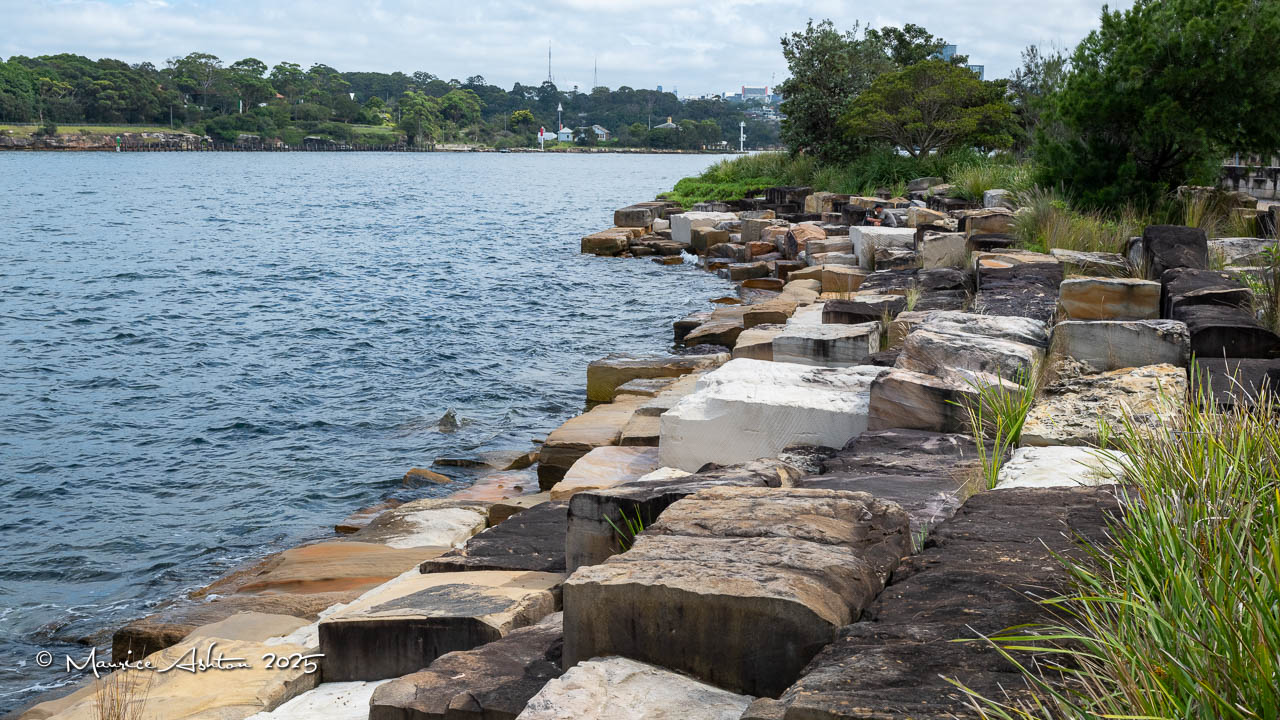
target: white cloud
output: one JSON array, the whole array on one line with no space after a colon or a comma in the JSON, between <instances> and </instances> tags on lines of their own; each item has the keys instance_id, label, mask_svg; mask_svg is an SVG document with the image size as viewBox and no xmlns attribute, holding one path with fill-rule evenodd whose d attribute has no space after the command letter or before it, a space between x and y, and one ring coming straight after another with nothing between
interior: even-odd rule
<instances>
[{"instance_id":1,"label":"white cloud","mask_svg":"<svg viewBox=\"0 0 1280 720\"><path fill-rule=\"evenodd\" d=\"M813 18L831 17L842 28L859 21L880 25L916 23L954 43L976 63L986 64L988 77L1002 77L1017 66L1020 50L1030 43L1071 47L1097 24L1100 0L1053 0L1030 7L1024 0L927 0L874 10L849 0L705 0L696 4L683 0L471 0L467 2L414 2L410 0L281 0L268 4L239 0L0 0L6 30L0 38L0 56L64 53L158 63L191 51L211 52L228 62L251 55L272 64L286 59L306 66L319 62L344 70L429 71L447 79L480 74L495 84L536 83L545 78L547 43L553 49L553 71L561 85L584 84L597 60L602 85L679 88L683 94L719 91L745 84L767 84L787 76L777 39Z\"/></svg>"}]
</instances>

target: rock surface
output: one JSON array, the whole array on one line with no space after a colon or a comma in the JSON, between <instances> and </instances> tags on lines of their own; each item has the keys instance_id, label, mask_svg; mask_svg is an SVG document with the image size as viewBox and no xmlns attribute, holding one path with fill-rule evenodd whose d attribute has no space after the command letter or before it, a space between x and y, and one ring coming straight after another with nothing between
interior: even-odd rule
<instances>
[{"instance_id":1,"label":"rock surface","mask_svg":"<svg viewBox=\"0 0 1280 720\"><path fill-rule=\"evenodd\" d=\"M1268 391L1273 401L1280 396L1280 359L1270 359L1226 358L1222 359L1197 358L1190 369L1193 386L1193 397L1198 401L1210 399L1222 408L1253 407L1264 389Z\"/></svg>"},{"instance_id":2,"label":"rock surface","mask_svg":"<svg viewBox=\"0 0 1280 720\"><path fill-rule=\"evenodd\" d=\"M969 419L965 407L976 400L977 392L973 386L965 383L901 369L894 368L878 376L871 384L868 411L867 430L881 430L895 428L926 430L945 433L968 432Z\"/></svg>"},{"instance_id":3,"label":"rock surface","mask_svg":"<svg viewBox=\"0 0 1280 720\"><path fill-rule=\"evenodd\" d=\"M369 701L372 695L385 681L357 682L324 683L284 703L272 711L260 713L250 716L249 720L368 720L370 713Z\"/></svg>"},{"instance_id":4,"label":"rock surface","mask_svg":"<svg viewBox=\"0 0 1280 720\"><path fill-rule=\"evenodd\" d=\"M562 573L566 570L564 553L567 528L567 502L557 501L542 503L521 512L471 538L463 547L422 563L419 568L422 573L453 572L472 570L499 570Z\"/></svg>"},{"instance_id":5,"label":"rock surface","mask_svg":"<svg viewBox=\"0 0 1280 720\"><path fill-rule=\"evenodd\" d=\"M638 407L650 399L637 396L620 396L614 402L598 405L587 412L571 419L549 434L539 453L538 477L541 489L546 490L559 481L576 461L594 448L618 444L623 430Z\"/></svg>"},{"instance_id":6,"label":"rock surface","mask_svg":"<svg viewBox=\"0 0 1280 720\"><path fill-rule=\"evenodd\" d=\"M1100 426L1113 436L1123 432L1127 421L1139 426L1172 427L1187 396L1187 373L1183 368L1167 364L1120 369L1093 375L1085 375L1061 379L1045 387L1025 418L1020 443L1033 446L1067 445L1074 446L1098 446L1100 439Z\"/></svg>"},{"instance_id":7,"label":"rock surface","mask_svg":"<svg viewBox=\"0 0 1280 720\"><path fill-rule=\"evenodd\" d=\"M872 367L826 368L738 359L700 378L696 392L682 399L661 417L660 464L693 472L710 462L727 465L773 456L791 444L839 446L866 429L867 403L871 381L884 369Z\"/></svg>"},{"instance_id":8,"label":"rock surface","mask_svg":"<svg viewBox=\"0 0 1280 720\"><path fill-rule=\"evenodd\" d=\"M615 654L685 672L718 687L754 695L777 695L797 676L806 662L869 604L909 546L909 519L901 509L863 494L816 489L710 488L673 504L637 538L634 547L600 565L579 568L564 584L565 662L569 665L594 657Z\"/></svg>"},{"instance_id":9,"label":"rock surface","mask_svg":"<svg viewBox=\"0 0 1280 720\"><path fill-rule=\"evenodd\" d=\"M1161 284L1157 282L1127 278L1066 278L1060 286L1059 301L1068 318L1075 320L1133 320L1156 319L1160 317Z\"/></svg>"},{"instance_id":10,"label":"rock surface","mask_svg":"<svg viewBox=\"0 0 1280 720\"><path fill-rule=\"evenodd\" d=\"M1074 487L1121 483L1125 478L1124 464L1127 458L1124 453L1080 447L1053 446L1049 447L1023 447L1015 449L1009 459L1002 464L996 489Z\"/></svg>"},{"instance_id":11,"label":"rock surface","mask_svg":"<svg viewBox=\"0 0 1280 720\"><path fill-rule=\"evenodd\" d=\"M1142 237L1143 258L1149 278L1158 280L1166 270L1174 268L1206 269L1208 262L1207 237L1204 231L1198 228L1169 225L1153 225L1145 228Z\"/></svg>"},{"instance_id":12,"label":"rock surface","mask_svg":"<svg viewBox=\"0 0 1280 720\"><path fill-rule=\"evenodd\" d=\"M329 682L394 678L415 672L448 651L467 650L498 639L515 629L537 622L557 609L553 590L563 579L558 573L495 571L462 572L425 574L408 573L371 591L318 624L323 676Z\"/></svg>"},{"instance_id":13,"label":"rock surface","mask_svg":"<svg viewBox=\"0 0 1280 720\"><path fill-rule=\"evenodd\" d=\"M714 367L727 361L727 357L714 355L658 356L636 356L620 354L615 354L592 362L587 367L587 399L596 402L613 402L619 387L630 381L638 379L673 378L698 370Z\"/></svg>"},{"instance_id":14,"label":"rock surface","mask_svg":"<svg viewBox=\"0 0 1280 720\"><path fill-rule=\"evenodd\" d=\"M855 325L832 325L798 326L786 329L772 339L772 359L776 362L784 362L823 367L849 367L868 364L870 355L880 350L881 325L877 322Z\"/></svg>"},{"instance_id":15,"label":"rock surface","mask_svg":"<svg viewBox=\"0 0 1280 720\"><path fill-rule=\"evenodd\" d=\"M659 468L657 448L609 446L593 449L574 463L562 480L550 489L551 500L566 500L581 490L609 487L636 479Z\"/></svg>"},{"instance_id":16,"label":"rock surface","mask_svg":"<svg viewBox=\"0 0 1280 720\"><path fill-rule=\"evenodd\" d=\"M1066 358L1086 373L1097 373L1124 368L1163 364L1185 367L1189 359L1190 341L1186 325L1173 320L1145 320L1141 321L1064 321L1054 326L1052 355L1055 359Z\"/></svg>"},{"instance_id":17,"label":"rock surface","mask_svg":"<svg viewBox=\"0 0 1280 720\"><path fill-rule=\"evenodd\" d=\"M619 657L593 659L570 668L563 676L548 683L519 716L519 720L738 720L753 698L728 692L657 667Z\"/></svg>"},{"instance_id":18,"label":"rock surface","mask_svg":"<svg viewBox=\"0 0 1280 720\"><path fill-rule=\"evenodd\" d=\"M1021 489L984 492L969 498L956 515L933 530L922 554L908 558L868 613L868 621L851 624L806 667L805 674L776 701L759 700L743 717L758 720L782 718L833 720L840 718L967 718L974 714L967 695L947 680L952 679L987 697L1004 699L1007 691L1023 698L1025 684L1019 670L977 638L979 634L989 637L1015 625L1055 622L1038 600L1064 588L1066 577L1053 553L1081 560L1075 541L1106 542L1106 521L1115 511L1115 502L1107 488L1037 490ZM1017 653L1016 660L1025 663L1028 657Z\"/></svg>"},{"instance_id":19,"label":"rock surface","mask_svg":"<svg viewBox=\"0 0 1280 720\"><path fill-rule=\"evenodd\" d=\"M391 681L378 688L366 706L366 717L371 720L511 720L521 714L530 699L542 690L546 684L563 674L560 666L563 643L562 615L555 612L535 625L517 629L500 639L471 650L446 653L435 660L428 668Z\"/></svg>"}]
</instances>

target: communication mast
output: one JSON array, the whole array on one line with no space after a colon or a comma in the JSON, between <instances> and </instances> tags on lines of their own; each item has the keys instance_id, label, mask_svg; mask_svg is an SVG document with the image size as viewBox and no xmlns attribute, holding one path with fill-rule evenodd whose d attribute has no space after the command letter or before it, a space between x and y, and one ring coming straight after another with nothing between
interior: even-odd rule
<instances>
[{"instance_id":1,"label":"communication mast","mask_svg":"<svg viewBox=\"0 0 1280 720\"><path fill-rule=\"evenodd\" d=\"M551 49L551 45L549 42L548 49L548 73L547 82L553 84L554 82L552 72L552 62Z\"/></svg>"}]
</instances>

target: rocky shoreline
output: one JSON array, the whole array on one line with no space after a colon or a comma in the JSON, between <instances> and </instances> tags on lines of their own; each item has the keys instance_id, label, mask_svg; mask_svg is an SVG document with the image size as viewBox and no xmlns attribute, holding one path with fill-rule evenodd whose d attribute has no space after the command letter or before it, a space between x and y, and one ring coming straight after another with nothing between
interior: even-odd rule
<instances>
[{"instance_id":1,"label":"rocky shoreline","mask_svg":"<svg viewBox=\"0 0 1280 720\"><path fill-rule=\"evenodd\" d=\"M276 553L116 631L111 659L164 667L190 659L239 658L249 667L193 672L117 672L106 686L157 719L642 718L750 720L975 716L968 692L1008 702L1026 695L1018 669L981 638L1009 627L1051 620L1040 603L1066 581L1057 556L1084 557L1080 540L1104 545L1109 521L1122 511L1123 469L1099 453L1099 417L1163 426L1195 391L1211 380L1217 404L1248 403L1262 384L1280 382L1280 338L1257 323L1241 273L1273 239L1210 239L1191 227L1151 226L1121 254L1016 250L1010 196L993 190L979 208L948 197L936 179L921 178L905 198L869 198L773 187L763 197L684 210L667 201L643 202L615 211L612 228L581 238L583 253L668 264L695 262L738 283L738 293L673 324L674 355L604 357L586 368L588 411L562 424L530 454L484 459L492 474L455 496L364 509L336 525L334 538ZM1007 450L975 442L966 410L991 390L1015 392L1038 386L1018 445L991 479L982 456ZM104 691L89 685L16 715L24 720L95 718ZM876 203L900 216L902 228L861 224Z\"/></svg>"}]
</instances>

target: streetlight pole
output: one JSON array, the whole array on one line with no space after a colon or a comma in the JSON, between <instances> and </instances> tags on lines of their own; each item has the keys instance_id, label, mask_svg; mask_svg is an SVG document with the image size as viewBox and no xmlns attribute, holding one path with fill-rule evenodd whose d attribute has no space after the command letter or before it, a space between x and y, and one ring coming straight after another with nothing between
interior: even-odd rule
<instances>
[{"instance_id":1,"label":"streetlight pole","mask_svg":"<svg viewBox=\"0 0 1280 720\"><path fill-rule=\"evenodd\" d=\"M740 121L740 153L744 152L745 134L745 121Z\"/></svg>"}]
</instances>

